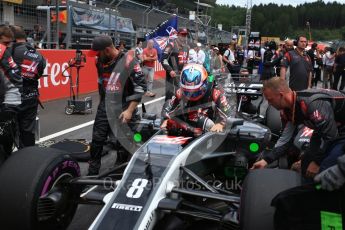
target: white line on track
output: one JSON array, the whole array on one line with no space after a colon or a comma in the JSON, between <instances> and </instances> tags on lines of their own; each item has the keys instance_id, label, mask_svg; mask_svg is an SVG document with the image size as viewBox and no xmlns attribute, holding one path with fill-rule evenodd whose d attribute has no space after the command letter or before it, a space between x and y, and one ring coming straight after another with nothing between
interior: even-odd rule
<instances>
[{"instance_id":1,"label":"white line on track","mask_svg":"<svg viewBox=\"0 0 345 230\"><path fill-rule=\"evenodd\" d=\"M40 143L51 139L54 138L61 136L66 134L77 130L91 125L94 123L94 120L87 122L70 128L60 131L44 137L40 138L36 143ZM164 96L147 102L143 104L148 105L157 102L164 99L165 98ZM137 106L139 107L139 108L143 106L141 104Z\"/></svg>"},{"instance_id":2,"label":"white line on track","mask_svg":"<svg viewBox=\"0 0 345 230\"><path fill-rule=\"evenodd\" d=\"M97 185L96 185L92 187L85 192L80 195L81 199L83 197L93 190L97 188Z\"/></svg>"}]
</instances>

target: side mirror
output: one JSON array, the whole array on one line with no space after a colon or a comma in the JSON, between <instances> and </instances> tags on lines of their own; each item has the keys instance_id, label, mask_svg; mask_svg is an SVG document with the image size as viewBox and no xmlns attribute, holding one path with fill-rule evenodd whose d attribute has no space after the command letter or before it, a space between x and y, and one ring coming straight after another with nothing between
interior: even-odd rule
<instances>
[{"instance_id":1,"label":"side mirror","mask_svg":"<svg viewBox=\"0 0 345 230\"><path fill-rule=\"evenodd\" d=\"M244 121L244 119L240 118L227 118L226 127L229 131L230 130L236 126L243 125Z\"/></svg>"}]
</instances>

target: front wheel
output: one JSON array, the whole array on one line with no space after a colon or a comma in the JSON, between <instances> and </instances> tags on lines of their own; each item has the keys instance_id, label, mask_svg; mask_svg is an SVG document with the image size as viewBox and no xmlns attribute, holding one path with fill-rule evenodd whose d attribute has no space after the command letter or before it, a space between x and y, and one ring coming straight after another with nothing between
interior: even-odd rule
<instances>
[{"instance_id":1,"label":"front wheel","mask_svg":"<svg viewBox=\"0 0 345 230\"><path fill-rule=\"evenodd\" d=\"M65 229L69 224L73 217L77 207L76 201L79 196L80 191L67 184L72 179L80 176L80 169L78 163L74 160L65 152L57 149L49 148L29 147L12 154L4 164L0 167L0 180L2 184L0 187L0 218L1 226L5 229L37 230L50 229Z\"/></svg>"},{"instance_id":2,"label":"front wheel","mask_svg":"<svg viewBox=\"0 0 345 230\"><path fill-rule=\"evenodd\" d=\"M240 224L242 230L255 230L259 229L270 230L274 230L274 213L275 209L271 206L272 199L278 194L283 191L301 185L301 176L294 171L275 169L258 169L256 170L251 170L244 181L241 194L240 215Z\"/></svg>"}]
</instances>

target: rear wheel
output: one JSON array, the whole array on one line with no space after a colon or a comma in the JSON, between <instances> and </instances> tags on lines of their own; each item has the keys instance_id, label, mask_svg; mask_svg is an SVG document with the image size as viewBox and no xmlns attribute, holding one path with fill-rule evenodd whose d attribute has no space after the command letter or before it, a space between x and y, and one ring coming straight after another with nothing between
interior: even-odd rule
<instances>
[{"instance_id":1,"label":"rear wheel","mask_svg":"<svg viewBox=\"0 0 345 230\"><path fill-rule=\"evenodd\" d=\"M57 149L49 148L29 147L12 154L0 168L0 180L2 184L0 187L0 218L1 226L7 229L19 229L23 230L30 229L65 229L72 219L76 210L77 206L76 200L79 196L80 191L68 185L68 181L81 175L78 163L68 156L66 152Z\"/></svg>"},{"instance_id":2,"label":"rear wheel","mask_svg":"<svg viewBox=\"0 0 345 230\"><path fill-rule=\"evenodd\" d=\"M275 208L271 207L271 200L279 193L290 188L298 186L301 184L301 179L300 175L293 171L276 169L260 169L256 170L252 170L247 176L243 184L243 187L241 195L240 214L240 222L242 230L256 230L258 229L273 230L274 218L273 220Z\"/></svg>"},{"instance_id":3,"label":"rear wheel","mask_svg":"<svg viewBox=\"0 0 345 230\"><path fill-rule=\"evenodd\" d=\"M280 112L272 106L270 105L269 105L266 111L266 125L269 129L270 127L271 132L277 135L279 135L279 134L281 130L282 125L281 123Z\"/></svg>"}]
</instances>

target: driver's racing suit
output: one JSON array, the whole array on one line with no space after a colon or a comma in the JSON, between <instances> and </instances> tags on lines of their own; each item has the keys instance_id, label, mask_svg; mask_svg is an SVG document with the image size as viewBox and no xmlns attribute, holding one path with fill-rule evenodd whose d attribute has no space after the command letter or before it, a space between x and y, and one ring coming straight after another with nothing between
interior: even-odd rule
<instances>
[{"instance_id":1,"label":"driver's racing suit","mask_svg":"<svg viewBox=\"0 0 345 230\"><path fill-rule=\"evenodd\" d=\"M216 123L220 123L225 125L227 117L234 117L236 110L236 102L230 102L226 97L222 89L219 89L210 87L204 96L204 97L197 101L187 101L183 96L182 89L178 89L172 99L166 102L163 107L161 116L162 115L163 120L168 119L179 120L190 125L192 130L188 130L197 134L203 131L208 131ZM190 129L190 127L179 127L181 128Z\"/></svg>"},{"instance_id":2,"label":"driver's racing suit","mask_svg":"<svg viewBox=\"0 0 345 230\"><path fill-rule=\"evenodd\" d=\"M282 111L282 116L288 121L278 142L271 152L265 153L263 159L268 163L270 163L277 159L285 153L289 146L294 135L293 134L295 129L298 125L302 124L314 130L310 142L310 146L309 148L302 157L301 165L302 175L304 175L308 166L311 162L314 162L320 166L320 171L333 165L336 164L336 159L339 155L333 155L337 153L328 152L327 149L332 141L344 132L345 122L345 93L332 90L314 89L310 89L296 92L294 111L286 110ZM344 144L338 141L332 144L332 148L337 144Z\"/></svg>"},{"instance_id":3,"label":"driver's racing suit","mask_svg":"<svg viewBox=\"0 0 345 230\"><path fill-rule=\"evenodd\" d=\"M93 175L98 174L101 164L101 157L104 145L108 137L112 133L110 126L112 124L107 114L106 103L107 94L114 90L116 91L121 90L119 93L122 97L116 103L117 108L123 111L127 109L131 101L136 101L140 102L142 96L146 90L146 84L144 76L139 63L134 57L134 52L129 51L127 54L121 53L113 60L107 64L102 63L98 60L96 64L98 72L98 78L100 98L100 102L98 107L94 125L93 128L92 140L90 152L91 158L89 162L89 175ZM132 115L132 121L139 119L136 108ZM121 82L124 78L126 82ZM128 73L128 79L126 78Z\"/></svg>"}]
</instances>

